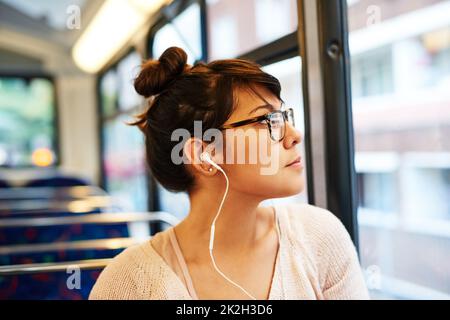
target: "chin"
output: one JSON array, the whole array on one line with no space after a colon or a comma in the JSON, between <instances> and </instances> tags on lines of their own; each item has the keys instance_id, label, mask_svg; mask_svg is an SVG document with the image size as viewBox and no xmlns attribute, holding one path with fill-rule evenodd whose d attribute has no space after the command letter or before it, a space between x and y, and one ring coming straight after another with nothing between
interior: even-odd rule
<instances>
[{"instance_id":1,"label":"chin","mask_svg":"<svg viewBox=\"0 0 450 320\"><path fill-rule=\"evenodd\" d=\"M289 181L287 181L284 183L271 194L271 198L281 198L293 196L303 192L305 188L304 189L304 185L303 180L298 179L293 179Z\"/></svg>"},{"instance_id":2,"label":"chin","mask_svg":"<svg viewBox=\"0 0 450 320\"><path fill-rule=\"evenodd\" d=\"M296 187L298 186L290 188L286 194L285 197L293 196L303 192L304 190L303 184L301 187Z\"/></svg>"},{"instance_id":3,"label":"chin","mask_svg":"<svg viewBox=\"0 0 450 320\"><path fill-rule=\"evenodd\" d=\"M284 193L285 193L284 197L288 197L291 196L296 195L304 191L304 180L301 178L297 178L299 179L290 179L288 182L287 180L284 186L283 185Z\"/></svg>"}]
</instances>

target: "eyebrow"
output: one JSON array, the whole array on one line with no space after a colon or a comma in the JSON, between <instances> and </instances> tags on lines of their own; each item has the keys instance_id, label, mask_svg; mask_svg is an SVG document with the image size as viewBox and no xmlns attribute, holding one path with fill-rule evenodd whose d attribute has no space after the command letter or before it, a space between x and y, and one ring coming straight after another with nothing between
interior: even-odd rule
<instances>
[{"instance_id":1,"label":"eyebrow","mask_svg":"<svg viewBox=\"0 0 450 320\"><path fill-rule=\"evenodd\" d=\"M266 105L262 105L257 107L253 109L249 113L249 115L256 112L257 111L261 109L267 109L271 111L275 111L276 109L273 105L269 104L264 104Z\"/></svg>"}]
</instances>

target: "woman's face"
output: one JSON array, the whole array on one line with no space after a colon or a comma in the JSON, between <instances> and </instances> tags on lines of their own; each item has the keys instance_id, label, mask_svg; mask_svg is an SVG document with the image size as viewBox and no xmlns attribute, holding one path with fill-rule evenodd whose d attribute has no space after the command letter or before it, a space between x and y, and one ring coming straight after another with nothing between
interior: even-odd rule
<instances>
[{"instance_id":1,"label":"woman's face","mask_svg":"<svg viewBox=\"0 0 450 320\"><path fill-rule=\"evenodd\" d=\"M285 122L284 139L278 142L272 139L267 123L263 121L242 126L224 131L224 152L221 166L226 172L231 182L230 187L237 191L255 195L265 199L290 196L302 192L304 188L303 169L303 160L293 165L288 165L300 157L298 146L302 139L300 132L289 123ZM281 102L265 88L256 87L258 95L248 89L236 89L237 105L232 115L227 121L225 125L263 115L272 112L271 107L276 110L280 110Z\"/></svg>"}]
</instances>

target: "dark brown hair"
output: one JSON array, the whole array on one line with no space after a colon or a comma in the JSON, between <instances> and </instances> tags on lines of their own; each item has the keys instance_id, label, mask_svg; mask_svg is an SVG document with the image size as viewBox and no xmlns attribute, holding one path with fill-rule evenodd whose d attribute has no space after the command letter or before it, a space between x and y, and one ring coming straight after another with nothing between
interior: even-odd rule
<instances>
[{"instance_id":1,"label":"dark brown hair","mask_svg":"<svg viewBox=\"0 0 450 320\"><path fill-rule=\"evenodd\" d=\"M173 191L189 191L194 185L194 178L183 164L178 165L173 163L171 159L172 149L180 142L171 140L172 133L175 129L182 128L187 129L193 137L194 131L194 121L202 121L202 132L212 128L220 128L231 115L236 105L235 88L247 88L255 92L254 86L262 86L279 99L281 89L279 81L274 77L262 71L259 65L250 61L237 59L217 60L207 64L200 62L191 67L186 64L187 56L183 49L172 47L166 50L158 60L149 60L144 63L141 70L134 83L134 87L139 94L149 99L148 109L137 117L137 121L132 124L139 126L145 136L147 163L152 174L158 182L167 189Z\"/></svg>"}]
</instances>

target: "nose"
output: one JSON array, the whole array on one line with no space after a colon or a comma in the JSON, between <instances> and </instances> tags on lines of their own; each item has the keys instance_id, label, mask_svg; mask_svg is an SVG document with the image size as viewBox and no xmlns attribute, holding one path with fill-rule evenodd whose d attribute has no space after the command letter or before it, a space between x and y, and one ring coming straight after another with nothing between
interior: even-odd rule
<instances>
[{"instance_id":1,"label":"nose","mask_svg":"<svg viewBox=\"0 0 450 320\"><path fill-rule=\"evenodd\" d=\"M286 129L285 136L283 140L284 148L289 149L302 142L302 136L299 130L298 130L288 122L286 122Z\"/></svg>"}]
</instances>

